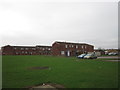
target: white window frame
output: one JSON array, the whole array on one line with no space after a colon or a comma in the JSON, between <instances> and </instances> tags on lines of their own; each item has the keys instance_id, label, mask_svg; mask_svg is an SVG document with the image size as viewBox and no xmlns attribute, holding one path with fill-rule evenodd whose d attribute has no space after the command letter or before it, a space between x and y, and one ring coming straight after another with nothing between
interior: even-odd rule
<instances>
[{"instance_id":1,"label":"white window frame","mask_svg":"<svg viewBox=\"0 0 120 90\"><path fill-rule=\"evenodd\" d=\"M24 48L21 48L21 50L24 50Z\"/></svg>"},{"instance_id":2,"label":"white window frame","mask_svg":"<svg viewBox=\"0 0 120 90\"><path fill-rule=\"evenodd\" d=\"M65 51L61 51L61 55L64 55L65 53Z\"/></svg>"},{"instance_id":3,"label":"white window frame","mask_svg":"<svg viewBox=\"0 0 120 90\"><path fill-rule=\"evenodd\" d=\"M36 48L32 48L32 50L36 50Z\"/></svg>"},{"instance_id":4,"label":"white window frame","mask_svg":"<svg viewBox=\"0 0 120 90\"><path fill-rule=\"evenodd\" d=\"M82 46L82 50L84 47L85 46Z\"/></svg>"},{"instance_id":5,"label":"white window frame","mask_svg":"<svg viewBox=\"0 0 120 90\"><path fill-rule=\"evenodd\" d=\"M76 48L78 48L78 45L76 45Z\"/></svg>"},{"instance_id":6,"label":"white window frame","mask_svg":"<svg viewBox=\"0 0 120 90\"><path fill-rule=\"evenodd\" d=\"M24 48L27 50L28 50L28 48Z\"/></svg>"},{"instance_id":7,"label":"white window frame","mask_svg":"<svg viewBox=\"0 0 120 90\"><path fill-rule=\"evenodd\" d=\"M71 46L74 47L74 45Z\"/></svg>"},{"instance_id":8,"label":"white window frame","mask_svg":"<svg viewBox=\"0 0 120 90\"><path fill-rule=\"evenodd\" d=\"M66 43L65 48L68 48L68 45Z\"/></svg>"},{"instance_id":9,"label":"white window frame","mask_svg":"<svg viewBox=\"0 0 120 90\"><path fill-rule=\"evenodd\" d=\"M48 48L48 50L51 50L51 48Z\"/></svg>"}]
</instances>

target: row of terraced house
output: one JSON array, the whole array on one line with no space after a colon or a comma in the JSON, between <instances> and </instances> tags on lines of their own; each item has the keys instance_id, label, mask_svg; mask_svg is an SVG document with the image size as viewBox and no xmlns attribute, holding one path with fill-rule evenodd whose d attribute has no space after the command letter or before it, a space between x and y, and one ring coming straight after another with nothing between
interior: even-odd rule
<instances>
[{"instance_id":1,"label":"row of terraced house","mask_svg":"<svg viewBox=\"0 0 120 90\"><path fill-rule=\"evenodd\" d=\"M47 55L62 56L76 56L83 53L93 52L94 50L94 46L89 44L83 43L79 43L63 42L55 42L51 45L53 46L39 46L41 45L37 46L39 45L35 46L15 46L7 45L2 47L2 55Z\"/></svg>"}]
</instances>

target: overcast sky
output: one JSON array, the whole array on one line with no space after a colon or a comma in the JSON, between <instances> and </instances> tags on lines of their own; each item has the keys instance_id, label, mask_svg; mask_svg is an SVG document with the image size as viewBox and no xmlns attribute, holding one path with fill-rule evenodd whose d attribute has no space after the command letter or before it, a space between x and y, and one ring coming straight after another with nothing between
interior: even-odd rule
<instances>
[{"instance_id":1,"label":"overcast sky","mask_svg":"<svg viewBox=\"0 0 120 90\"><path fill-rule=\"evenodd\" d=\"M8 45L30 45L28 46L34 45L32 46L39 45L52 45L53 42L57 41L61 41L81 43L86 43L91 44L95 46L95 48L118 48L118 3L114 1L117 1L115 0L108 0L111 2L106 2L102 0L102 2L86 1L88 0L79 2L78 0L74 1L65 1L61 0L57 1L51 0L50 1L46 0L40 0L42 1L34 0L16 0L18 1L12 0L1 0L0 3L0 34L1 38L0 42L0 46Z\"/></svg>"}]
</instances>

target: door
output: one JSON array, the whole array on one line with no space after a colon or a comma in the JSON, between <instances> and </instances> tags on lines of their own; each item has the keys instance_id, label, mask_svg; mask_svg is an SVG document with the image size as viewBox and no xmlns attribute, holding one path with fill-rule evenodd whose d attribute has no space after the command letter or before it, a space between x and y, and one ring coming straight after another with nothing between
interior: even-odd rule
<instances>
[{"instance_id":1,"label":"door","mask_svg":"<svg viewBox=\"0 0 120 90\"><path fill-rule=\"evenodd\" d=\"M67 56L70 56L70 51L67 51Z\"/></svg>"}]
</instances>

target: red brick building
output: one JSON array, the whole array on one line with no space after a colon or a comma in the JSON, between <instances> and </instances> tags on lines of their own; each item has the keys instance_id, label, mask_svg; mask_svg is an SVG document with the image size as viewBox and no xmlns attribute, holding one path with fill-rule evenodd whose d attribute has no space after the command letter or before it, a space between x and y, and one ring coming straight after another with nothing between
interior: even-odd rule
<instances>
[{"instance_id":1,"label":"red brick building","mask_svg":"<svg viewBox=\"0 0 120 90\"><path fill-rule=\"evenodd\" d=\"M2 55L51 55L51 48L53 47L49 46L12 46L9 45L2 47Z\"/></svg>"},{"instance_id":2,"label":"red brick building","mask_svg":"<svg viewBox=\"0 0 120 90\"><path fill-rule=\"evenodd\" d=\"M92 45L81 43L76 43L62 42L56 42L52 44L52 53L53 51L52 55L58 56L62 56L60 55L65 56L75 56L79 55L83 53L93 52L94 50L94 46Z\"/></svg>"},{"instance_id":3,"label":"red brick building","mask_svg":"<svg viewBox=\"0 0 120 90\"><path fill-rule=\"evenodd\" d=\"M78 43L61 42L60 42L56 42L51 45L53 46L11 46L9 45L2 47L2 55L48 55L63 56L74 56L84 53L93 52L94 50L94 46L88 44Z\"/></svg>"},{"instance_id":4,"label":"red brick building","mask_svg":"<svg viewBox=\"0 0 120 90\"><path fill-rule=\"evenodd\" d=\"M36 46L36 49L37 55L51 55L52 53L52 47L50 46Z\"/></svg>"}]
</instances>

